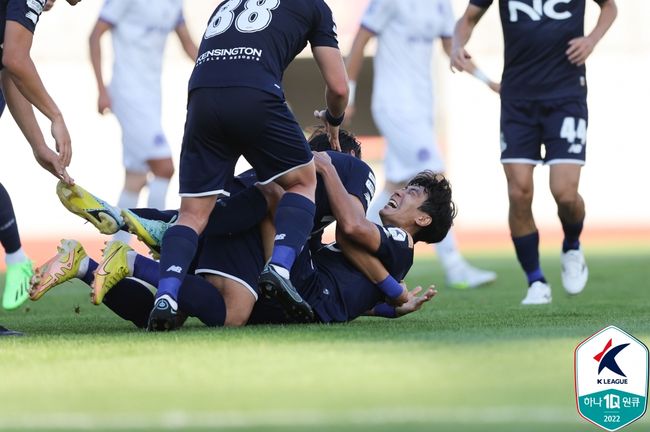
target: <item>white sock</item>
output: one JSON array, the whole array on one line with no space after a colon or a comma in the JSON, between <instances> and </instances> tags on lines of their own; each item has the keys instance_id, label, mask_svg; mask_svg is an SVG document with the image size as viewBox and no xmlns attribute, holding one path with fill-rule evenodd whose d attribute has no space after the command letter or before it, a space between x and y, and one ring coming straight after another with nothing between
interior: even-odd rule
<instances>
[{"instance_id":1,"label":"white sock","mask_svg":"<svg viewBox=\"0 0 650 432\"><path fill-rule=\"evenodd\" d=\"M137 254L137 252L133 251L127 251L127 266L129 271L129 275L133 275L134 271L134 265Z\"/></svg>"},{"instance_id":2,"label":"white sock","mask_svg":"<svg viewBox=\"0 0 650 432\"><path fill-rule=\"evenodd\" d=\"M135 208L138 205L139 193L132 192L125 189L123 189L120 195L118 202L118 207L121 209ZM111 237L113 241L121 241L128 244L130 242L131 236L128 232L123 231L119 231Z\"/></svg>"},{"instance_id":3,"label":"white sock","mask_svg":"<svg viewBox=\"0 0 650 432\"><path fill-rule=\"evenodd\" d=\"M382 189L382 191L377 194L372 201L368 209L367 214L367 219L374 223L381 225L381 220L379 216L379 212L386 204L390 198L393 193L386 190L387 189Z\"/></svg>"},{"instance_id":4,"label":"white sock","mask_svg":"<svg viewBox=\"0 0 650 432\"><path fill-rule=\"evenodd\" d=\"M90 258L86 256L81 260L78 272L77 271L76 277L80 279L83 279L88 271Z\"/></svg>"},{"instance_id":5,"label":"white sock","mask_svg":"<svg viewBox=\"0 0 650 432\"><path fill-rule=\"evenodd\" d=\"M440 242L434 245L435 247L438 258L442 265L445 271L449 271L452 268L460 263L464 262L464 259L457 248L454 234L452 229L450 229L446 237Z\"/></svg>"},{"instance_id":6,"label":"white sock","mask_svg":"<svg viewBox=\"0 0 650 432\"><path fill-rule=\"evenodd\" d=\"M165 209L166 197L170 182L170 179L155 176L148 184L149 191L148 202L148 207L152 208L161 209Z\"/></svg>"},{"instance_id":7,"label":"white sock","mask_svg":"<svg viewBox=\"0 0 650 432\"><path fill-rule=\"evenodd\" d=\"M7 265L11 265L18 264L24 262L28 260L28 258L24 251L22 247L16 251L12 253L7 253L5 257L5 261Z\"/></svg>"}]
</instances>

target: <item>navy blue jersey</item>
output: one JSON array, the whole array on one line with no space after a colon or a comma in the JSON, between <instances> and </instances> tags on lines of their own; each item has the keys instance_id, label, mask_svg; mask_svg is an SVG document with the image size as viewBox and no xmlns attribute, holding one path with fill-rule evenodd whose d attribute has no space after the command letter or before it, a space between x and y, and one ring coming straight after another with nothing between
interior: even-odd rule
<instances>
[{"instance_id":1,"label":"navy blue jersey","mask_svg":"<svg viewBox=\"0 0 650 432\"><path fill-rule=\"evenodd\" d=\"M584 35L585 0L498 0L505 44L504 63L501 92L501 99L517 99L538 100L571 97L584 97L587 91L585 66L575 66L569 62L566 52L570 40ZM494 0L470 0L471 4L484 8L489 7ZM593 0L600 3L604 0Z\"/></svg>"},{"instance_id":2,"label":"navy blue jersey","mask_svg":"<svg viewBox=\"0 0 650 432\"><path fill-rule=\"evenodd\" d=\"M358 198L362 204L366 211L375 193L376 181L373 171L365 162L353 156L335 151L326 151L330 157L333 165L343 185L348 193ZM317 175L317 185L315 195L316 208L313 228L309 240L310 247L314 250L320 248L323 230L335 220L333 215L325 186L320 175Z\"/></svg>"},{"instance_id":3,"label":"navy blue jersey","mask_svg":"<svg viewBox=\"0 0 650 432\"><path fill-rule=\"evenodd\" d=\"M322 322L344 322L352 320L363 314L385 299L384 295L375 284L368 279L347 260L337 247L335 242L320 249L313 254L309 251L303 251L292 268L291 277L292 282L303 298L311 305ZM401 229L393 227L384 227L377 225L381 238L380 248L375 254L395 280L403 280L413 264L413 244L406 232Z\"/></svg>"},{"instance_id":4,"label":"navy blue jersey","mask_svg":"<svg viewBox=\"0 0 650 432\"><path fill-rule=\"evenodd\" d=\"M2 56L2 46L4 42L5 29L7 21L14 21L19 23L33 33L37 23L47 0L0 0L0 59ZM0 63L0 71L3 67L1 61Z\"/></svg>"},{"instance_id":5,"label":"navy blue jersey","mask_svg":"<svg viewBox=\"0 0 650 432\"><path fill-rule=\"evenodd\" d=\"M209 21L207 29L199 48L199 54L189 84L189 91L202 87L250 87L263 90L284 98L281 84L284 71L297 54L301 52L309 41L312 47L325 46L338 48L336 30L331 11L323 0L227 0L218 6Z\"/></svg>"}]
</instances>

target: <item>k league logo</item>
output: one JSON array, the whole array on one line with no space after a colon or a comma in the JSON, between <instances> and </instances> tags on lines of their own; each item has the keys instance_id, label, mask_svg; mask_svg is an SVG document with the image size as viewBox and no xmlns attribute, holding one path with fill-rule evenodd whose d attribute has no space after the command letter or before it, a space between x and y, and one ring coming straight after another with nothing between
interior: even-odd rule
<instances>
[{"instance_id":1,"label":"k league logo","mask_svg":"<svg viewBox=\"0 0 650 432\"><path fill-rule=\"evenodd\" d=\"M624 427L643 416L646 412L648 389L648 349L644 344L632 336L614 326L610 326L600 331L581 343L575 350L575 384L578 411L583 418L609 431L615 431Z\"/></svg>"}]
</instances>

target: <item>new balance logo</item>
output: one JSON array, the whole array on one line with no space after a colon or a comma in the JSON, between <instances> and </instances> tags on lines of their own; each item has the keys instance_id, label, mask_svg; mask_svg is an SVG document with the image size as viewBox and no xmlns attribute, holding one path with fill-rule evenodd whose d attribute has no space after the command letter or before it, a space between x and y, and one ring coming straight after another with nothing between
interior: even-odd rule
<instances>
[{"instance_id":1,"label":"new balance logo","mask_svg":"<svg viewBox=\"0 0 650 432\"><path fill-rule=\"evenodd\" d=\"M286 234L277 234L275 237L276 242L278 240L284 240L286 238Z\"/></svg>"},{"instance_id":2,"label":"new balance logo","mask_svg":"<svg viewBox=\"0 0 650 432\"><path fill-rule=\"evenodd\" d=\"M180 274L182 271L182 267L178 266L172 265L165 271L169 271L174 272Z\"/></svg>"}]
</instances>

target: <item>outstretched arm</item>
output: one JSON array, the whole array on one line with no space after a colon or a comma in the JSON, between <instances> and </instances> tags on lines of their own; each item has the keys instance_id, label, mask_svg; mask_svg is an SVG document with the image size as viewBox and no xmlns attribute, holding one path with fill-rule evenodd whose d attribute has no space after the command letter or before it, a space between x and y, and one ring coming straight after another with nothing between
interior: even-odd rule
<instances>
[{"instance_id":1,"label":"outstretched arm","mask_svg":"<svg viewBox=\"0 0 650 432\"><path fill-rule=\"evenodd\" d=\"M24 97L28 101L46 116L51 122L51 133L55 140L57 150L63 167L69 166L72 155L71 142L68 130L60 110L45 88L30 55L33 38L33 33L22 25L15 21L9 20L6 24L2 61L5 68L2 75L7 74L16 87ZM11 104L18 100L14 97L8 97L7 101L12 112L16 111L19 115L28 113L24 108L12 109ZM60 178L64 178L62 171L54 174Z\"/></svg>"},{"instance_id":2,"label":"outstretched arm","mask_svg":"<svg viewBox=\"0 0 650 432\"><path fill-rule=\"evenodd\" d=\"M327 46L317 46L312 49L314 57L317 63L326 84L326 101L327 109L322 111L315 111L315 116L322 120L327 129L328 136L333 150L340 151L339 134L339 127L343 119L344 114L348 101L348 93L347 76L343 60L340 52L338 48Z\"/></svg>"},{"instance_id":3,"label":"outstretched arm","mask_svg":"<svg viewBox=\"0 0 650 432\"><path fill-rule=\"evenodd\" d=\"M465 47L470 38L474 28L481 18L487 9L481 8L472 4L469 4L463 16L458 20L456 24L452 41L452 45L450 59L451 57L450 66L452 71L463 71L469 67L468 63L471 58Z\"/></svg>"},{"instance_id":4,"label":"outstretched arm","mask_svg":"<svg viewBox=\"0 0 650 432\"><path fill-rule=\"evenodd\" d=\"M495 92L498 93L500 92L500 84L491 80L483 71L478 68L471 58L466 60L464 70L472 75L477 79L482 82ZM452 38L447 37L441 39L443 49L451 61L452 55Z\"/></svg>"},{"instance_id":5,"label":"outstretched arm","mask_svg":"<svg viewBox=\"0 0 650 432\"><path fill-rule=\"evenodd\" d=\"M346 117L349 123L355 112L355 101L357 81L363 66L364 54L365 47L370 40L374 35L373 33L364 27L360 27L356 35L349 53L345 61L349 82L349 97L348 106L346 110Z\"/></svg>"},{"instance_id":6,"label":"outstretched arm","mask_svg":"<svg viewBox=\"0 0 650 432\"><path fill-rule=\"evenodd\" d=\"M191 37L188 29L184 21L183 21L176 27L175 31L178 37L182 47L184 51L187 55L192 61L196 61L198 54L198 49Z\"/></svg>"},{"instance_id":7,"label":"outstretched arm","mask_svg":"<svg viewBox=\"0 0 650 432\"><path fill-rule=\"evenodd\" d=\"M99 19L96 23L89 38L89 46L91 62L95 77L98 91L98 103L97 107L100 114L104 114L111 109L111 99L104 80L102 70L102 61L101 38L106 32L111 30L113 26L109 22Z\"/></svg>"},{"instance_id":8,"label":"outstretched arm","mask_svg":"<svg viewBox=\"0 0 650 432\"><path fill-rule=\"evenodd\" d=\"M569 45L566 54L570 62L578 66L582 66L590 55L597 44L607 32L616 18L617 14L617 6L614 0L605 0L599 4L601 11L596 25L590 34L586 36L573 39L569 41Z\"/></svg>"},{"instance_id":9,"label":"outstretched arm","mask_svg":"<svg viewBox=\"0 0 650 432\"><path fill-rule=\"evenodd\" d=\"M377 305L364 315L388 318L397 318L418 311L424 304L432 299L437 293L437 291L432 284L422 295L417 295L422 291L422 287L418 286L412 290L408 291L408 297L406 302L400 306L396 307L383 303ZM406 285L404 284L404 289L407 289Z\"/></svg>"}]
</instances>

